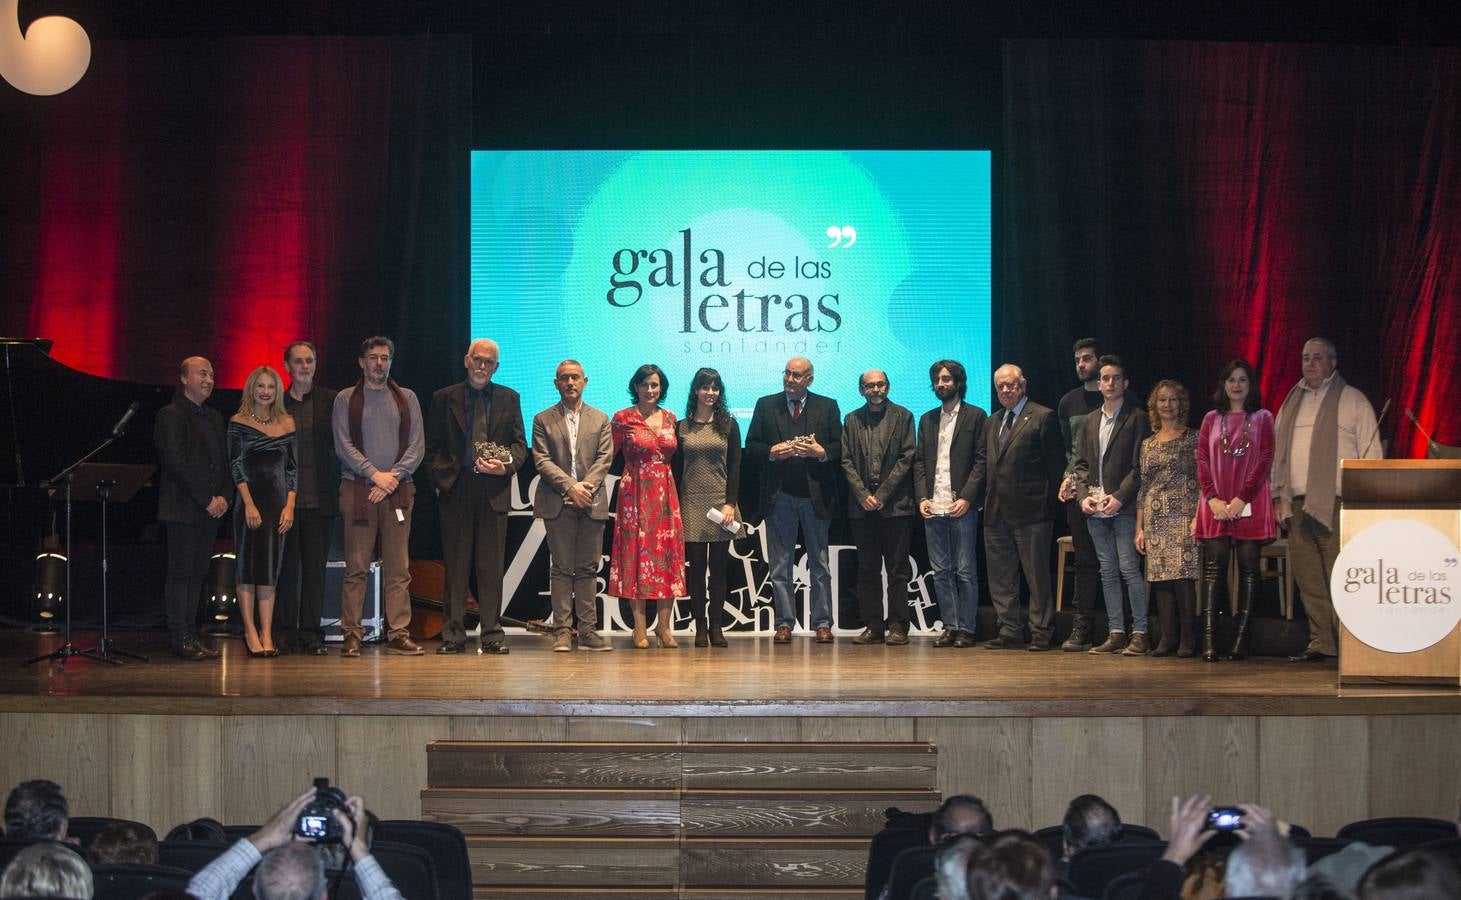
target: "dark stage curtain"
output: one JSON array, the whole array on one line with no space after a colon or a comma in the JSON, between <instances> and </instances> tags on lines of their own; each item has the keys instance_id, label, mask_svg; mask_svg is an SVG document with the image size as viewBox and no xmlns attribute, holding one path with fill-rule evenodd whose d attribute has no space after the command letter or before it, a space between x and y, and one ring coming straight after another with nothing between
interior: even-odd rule
<instances>
[{"instance_id":1,"label":"dark stage curtain","mask_svg":"<svg viewBox=\"0 0 1461 900\"><path fill-rule=\"evenodd\" d=\"M1125 356L1131 376L1144 393L1159 378L1176 377L1190 387L1195 421L1227 358L1245 356L1259 367L1265 404L1275 410L1299 376L1300 345L1308 336L1326 336L1338 345L1341 373L1380 406L1393 401L1384 431L1399 424L1390 456L1425 456L1425 443L1401 412L1409 407L1443 443L1461 443L1461 372L1461 54L1454 50L1161 42L1011 41L1004 49L1005 124L996 331L997 354L1025 365L1034 396L1051 402L1073 382L1070 341L1092 334Z\"/></svg>"},{"instance_id":2,"label":"dark stage curtain","mask_svg":"<svg viewBox=\"0 0 1461 900\"><path fill-rule=\"evenodd\" d=\"M58 360L94 375L162 384L175 382L176 362L194 352L212 357L220 388L238 388L251 367L266 363L279 367L284 344L304 336L321 346L321 382L335 387L358 378L357 342L369 333L384 332L398 340L397 377L406 384L435 386L461 377L460 361L433 350L466 345L468 158L471 129L471 48L465 36L98 41L90 71L75 89L44 99L0 89L0 294L0 334L52 338Z\"/></svg>"}]
</instances>

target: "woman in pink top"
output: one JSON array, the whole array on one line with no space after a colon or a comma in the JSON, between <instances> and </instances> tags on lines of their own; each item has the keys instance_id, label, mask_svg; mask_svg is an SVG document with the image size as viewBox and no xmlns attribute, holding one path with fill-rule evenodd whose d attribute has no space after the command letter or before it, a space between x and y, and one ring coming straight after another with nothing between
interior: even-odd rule
<instances>
[{"instance_id":1,"label":"woman in pink top","mask_svg":"<svg viewBox=\"0 0 1461 900\"><path fill-rule=\"evenodd\" d=\"M1195 536L1203 545L1204 619L1204 661L1216 662L1219 658L1215 645L1217 607L1216 590L1221 576L1228 570L1228 552L1236 548L1239 580L1233 647L1227 659L1243 659L1247 654L1249 620L1260 582L1259 562L1261 547L1274 539L1276 533L1269 479L1275 444L1274 416L1261 407L1257 373L1249 362L1235 358L1224 367L1214 398L1215 409L1206 414L1201 426L1197 450L1197 471L1201 495L1198 505Z\"/></svg>"}]
</instances>

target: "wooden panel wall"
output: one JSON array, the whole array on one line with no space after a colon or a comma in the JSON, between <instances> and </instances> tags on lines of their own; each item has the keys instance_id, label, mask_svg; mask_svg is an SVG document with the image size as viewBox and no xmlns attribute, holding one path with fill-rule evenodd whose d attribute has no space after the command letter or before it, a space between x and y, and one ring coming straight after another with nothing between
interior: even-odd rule
<instances>
[{"instance_id":1,"label":"wooden panel wall","mask_svg":"<svg viewBox=\"0 0 1461 900\"><path fill-rule=\"evenodd\" d=\"M0 787L40 776L63 784L75 813L136 818L161 830L206 814L234 823L259 823L321 775L364 797L383 818L419 818L419 792L425 784L426 745L430 740L703 742L708 741L932 741L939 747L939 790L976 793L990 805L998 827L1035 827L1058 822L1070 797L1090 791L1111 799L1127 820L1164 830L1172 795L1207 792L1219 803L1254 800L1321 836L1361 817L1404 814L1453 817L1461 794L1461 755L1454 751L1461 715L1420 716L1057 718L705 718L254 716L84 715L0 712L0 727L8 752L0 755Z\"/></svg>"}]
</instances>

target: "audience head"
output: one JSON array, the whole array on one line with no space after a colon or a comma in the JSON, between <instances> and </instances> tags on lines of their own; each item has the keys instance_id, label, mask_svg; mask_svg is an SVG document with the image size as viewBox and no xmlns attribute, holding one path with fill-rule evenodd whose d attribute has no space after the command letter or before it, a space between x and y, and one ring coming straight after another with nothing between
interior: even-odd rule
<instances>
[{"instance_id":1,"label":"audience head","mask_svg":"<svg viewBox=\"0 0 1461 900\"><path fill-rule=\"evenodd\" d=\"M1225 895L1231 897L1268 896L1285 897L1305 878L1306 860L1304 852L1275 831L1262 830L1254 833L1231 853L1227 862L1225 876Z\"/></svg>"},{"instance_id":2,"label":"audience head","mask_svg":"<svg viewBox=\"0 0 1461 900\"><path fill-rule=\"evenodd\" d=\"M1233 359L1227 363L1220 374L1212 399L1214 407L1221 412L1229 411L1234 401L1241 400L1241 407L1244 412L1254 412L1261 408L1261 397L1259 387L1258 374L1252 364L1242 359ZM1246 378L1246 392L1239 396ZM1242 376L1234 378L1241 371Z\"/></svg>"},{"instance_id":3,"label":"audience head","mask_svg":"<svg viewBox=\"0 0 1461 900\"><path fill-rule=\"evenodd\" d=\"M4 812L6 837L13 840L59 840L65 838L70 809L61 787L45 778L22 782L11 791L7 799Z\"/></svg>"},{"instance_id":4,"label":"audience head","mask_svg":"<svg viewBox=\"0 0 1461 900\"><path fill-rule=\"evenodd\" d=\"M1069 858L1077 851L1083 848L1116 842L1120 838L1121 822L1118 812L1102 798L1093 794L1084 794L1073 799L1066 810L1062 825L1062 833L1065 857Z\"/></svg>"},{"instance_id":5,"label":"audience head","mask_svg":"<svg viewBox=\"0 0 1461 900\"><path fill-rule=\"evenodd\" d=\"M1007 831L999 834L988 844L989 852L972 857L968 873L969 896L978 900L1054 900L1058 891L1056 867L1045 847L1029 833L1021 831Z\"/></svg>"},{"instance_id":6,"label":"audience head","mask_svg":"<svg viewBox=\"0 0 1461 900\"><path fill-rule=\"evenodd\" d=\"M87 851L91 861L96 864L141 864L154 865L158 863L159 855L158 843L155 834L151 829L133 822L113 822L103 827L92 839Z\"/></svg>"},{"instance_id":7,"label":"audience head","mask_svg":"<svg viewBox=\"0 0 1461 900\"><path fill-rule=\"evenodd\" d=\"M1355 900L1355 894L1322 875L1315 874L1307 877L1294 888L1286 900Z\"/></svg>"},{"instance_id":8,"label":"audience head","mask_svg":"<svg viewBox=\"0 0 1461 900\"><path fill-rule=\"evenodd\" d=\"M1098 362L1101 355L1101 349L1097 339L1088 337L1077 340L1073 345L1072 350L1079 380L1084 384L1096 380L1099 375L1099 366Z\"/></svg>"},{"instance_id":9,"label":"audience head","mask_svg":"<svg viewBox=\"0 0 1461 900\"><path fill-rule=\"evenodd\" d=\"M90 868L77 852L60 843L48 841L22 848L0 874L0 897L47 897L89 900L93 896L94 886Z\"/></svg>"},{"instance_id":10,"label":"audience head","mask_svg":"<svg viewBox=\"0 0 1461 900\"><path fill-rule=\"evenodd\" d=\"M993 831L992 816L980 798L967 794L957 794L946 798L934 813L929 826L928 836L930 844L938 844L953 836L962 835L987 835Z\"/></svg>"},{"instance_id":11,"label":"audience head","mask_svg":"<svg viewBox=\"0 0 1461 900\"><path fill-rule=\"evenodd\" d=\"M943 900L968 900L968 871L971 865L989 851L980 839L972 835L958 835L944 842L936 854L934 875L937 883L937 896Z\"/></svg>"},{"instance_id":12,"label":"audience head","mask_svg":"<svg viewBox=\"0 0 1461 900\"><path fill-rule=\"evenodd\" d=\"M967 372L960 362L949 359L942 359L931 365L929 373L931 386L940 400L949 400L955 393L961 401L965 398L967 390ZM940 391L941 376L945 389Z\"/></svg>"},{"instance_id":13,"label":"audience head","mask_svg":"<svg viewBox=\"0 0 1461 900\"><path fill-rule=\"evenodd\" d=\"M637 404L643 401L657 406L661 404L668 390L668 380L662 369L657 364L649 363L640 366L631 377L628 388L632 403Z\"/></svg>"},{"instance_id":14,"label":"audience head","mask_svg":"<svg viewBox=\"0 0 1461 900\"><path fill-rule=\"evenodd\" d=\"M1163 404L1170 406L1167 410L1168 416L1174 416L1177 423L1184 425L1188 424L1190 413L1190 400L1187 390L1180 382L1170 379L1165 379L1158 382L1149 395L1147 403L1147 408L1150 426L1153 433L1162 430L1162 409L1158 407ZM1175 409L1169 408L1175 401Z\"/></svg>"},{"instance_id":15,"label":"audience head","mask_svg":"<svg viewBox=\"0 0 1461 900\"><path fill-rule=\"evenodd\" d=\"M183 824L176 826L168 832L164 838L165 842L181 840L227 842L227 834L223 824L215 819L205 817Z\"/></svg>"},{"instance_id":16,"label":"audience head","mask_svg":"<svg viewBox=\"0 0 1461 900\"><path fill-rule=\"evenodd\" d=\"M270 850L263 856L255 872L253 892L256 900L319 900L327 895L324 864L321 855L313 844L302 842L291 842Z\"/></svg>"},{"instance_id":17,"label":"audience head","mask_svg":"<svg viewBox=\"0 0 1461 900\"><path fill-rule=\"evenodd\" d=\"M1461 897L1461 875L1452 861L1439 853L1421 848L1414 848L1396 852L1372 866L1360 880L1357 893L1360 900L1424 900Z\"/></svg>"}]
</instances>

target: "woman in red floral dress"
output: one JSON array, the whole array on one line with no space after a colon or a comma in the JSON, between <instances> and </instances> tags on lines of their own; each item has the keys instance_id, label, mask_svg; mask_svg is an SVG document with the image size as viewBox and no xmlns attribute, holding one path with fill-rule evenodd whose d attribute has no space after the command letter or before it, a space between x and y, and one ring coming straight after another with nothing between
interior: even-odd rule
<instances>
[{"instance_id":1,"label":"woman in red floral dress","mask_svg":"<svg viewBox=\"0 0 1461 900\"><path fill-rule=\"evenodd\" d=\"M633 641L637 649L649 648L646 626L646 600L657 601L655 633L662 647L678 647L670 630L675 599L685 594L683 533L678 497L670 463L677 447L675 415L659 406L668 386L663 370L651 363L637 369L628 386L635 405L616 412L611 422L614 450L622 455L623 465L613 537L607 593L630 601L634 624Z\"/></svg>"}]
</instances>

